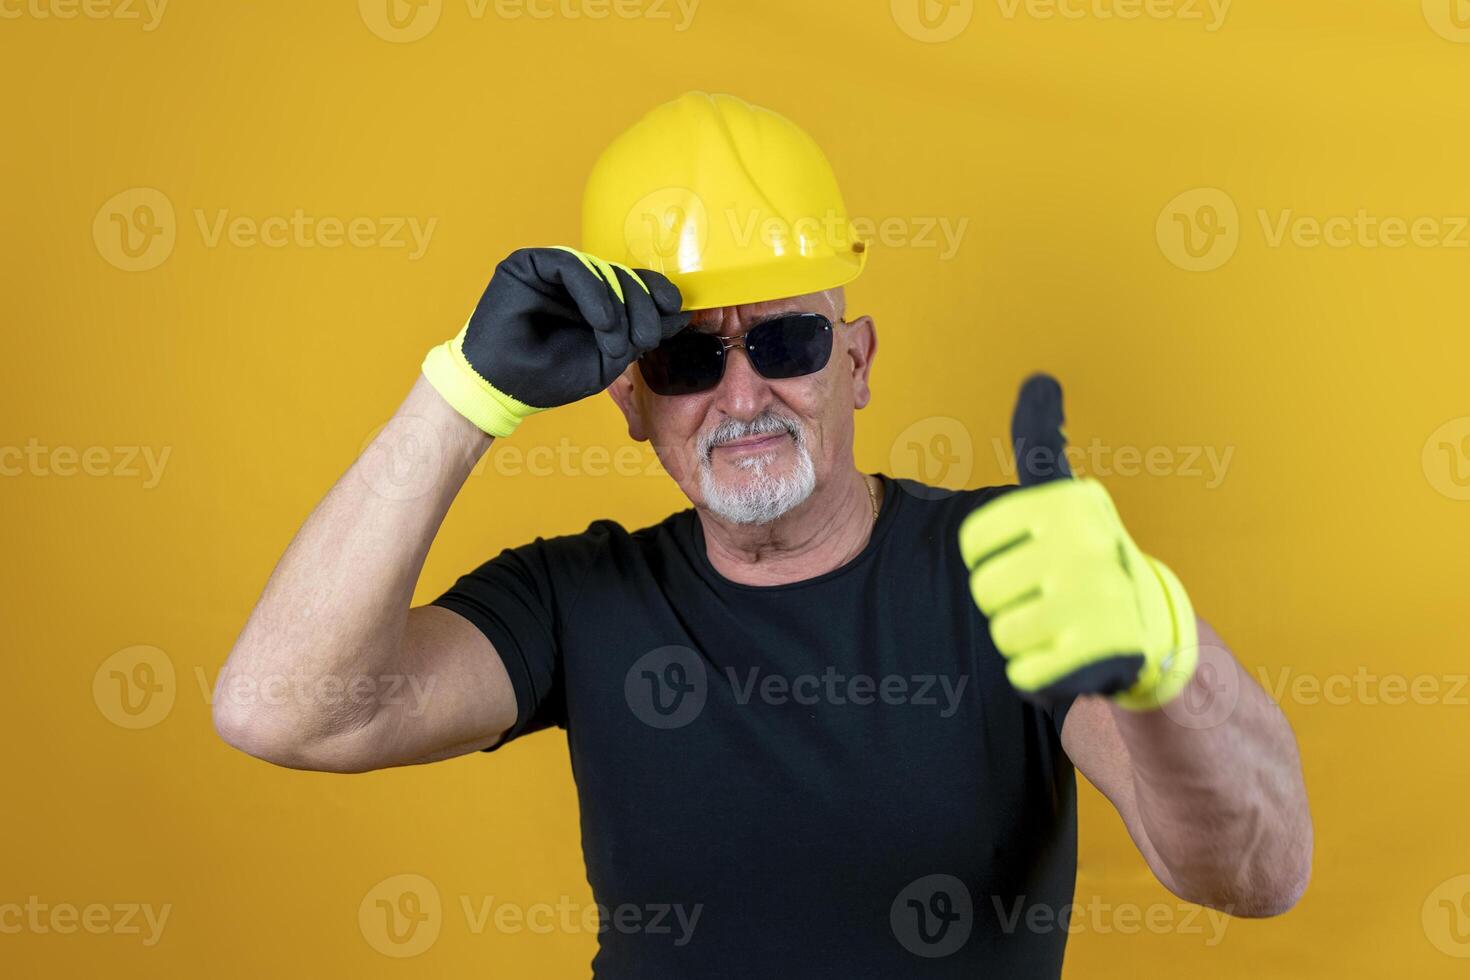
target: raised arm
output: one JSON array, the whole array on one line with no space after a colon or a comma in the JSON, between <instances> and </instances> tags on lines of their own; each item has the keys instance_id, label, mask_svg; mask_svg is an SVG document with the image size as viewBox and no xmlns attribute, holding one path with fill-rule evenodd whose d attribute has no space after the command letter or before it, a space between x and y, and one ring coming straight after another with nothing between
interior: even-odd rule
<instances>
[{"instance_id":1,"label":"raised arm","mask_svg":"<svg viewBox=\"0 0 1470 980\"><path fill-rule=\"evenodd\" d=\"M442 758L491 745L514 722L516 707L507 674L484 634L456 615L436 607L410 609L411 597L433 537L470 471L494 440L452 409L421 377L390 421L312 512L278 563L219 676L214 697L214 724L225 741L251 755L292 768L352 772Z\"/></svg>"},{"instance_id":2,"label":"raised arm","mask_svg":"<svg viewBox=\"0 0 1470 980\"><path fill-rule=\"evenodd\" d=\"M409 608L433 536L474 466L496 438L509 435L526 415L600 392L640 354L687 324L677 289L656 273L613 265L568 248L520 249L502 262L461 334L430 352L421 377L388 424L314 510L281 558L221 672L214 695L214 725L226 742L254 756L292 768L351 772L433 761L494 745L516 720L517 706L509 678L490 641L465 618L436 606Z\"/></svg>"},{"instance_id":3,"label":"raised arm","mask_svg":"<svg viewBox=\"0 0 1470 980\"><path fill-rule=\"evenodd\" d=\"M1036 375L1023 386L1012 424L1021 488L984 504L967 516L960 530L960 548L971 571L970 591L989 621L995 646L1007 659L1007 676L1020 695L1045 706L1076 698L1063 723L1062 745L1079 770L1114 803L1156 877L1181 897L1243 916L1275 915L1295 905L1310 877L1313 837L1298 748L1284 715L1243 671L1215 633L1196 617L1186 588L1167 566L1141 551L1128 534L1107 491L1095 479L1073 480L1065 455L1060 388L1052 378Z\"/></svg>"}]
</instances>

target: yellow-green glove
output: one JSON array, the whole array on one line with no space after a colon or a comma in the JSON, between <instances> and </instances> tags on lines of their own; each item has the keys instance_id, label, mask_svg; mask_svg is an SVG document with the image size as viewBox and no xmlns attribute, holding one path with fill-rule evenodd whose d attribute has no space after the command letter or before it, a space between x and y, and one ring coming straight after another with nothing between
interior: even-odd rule
<instances>
[{"instance_id":1,"label":"yellow-green glove","mask_svg":"<svg viewBox=\"0 0 1470 980\"><path fill-rule=\"evenodd\" d=\"M685 327L693 314L682 312L680 291L658 271L629 269L566 246L518 249L500 263L473 314L456 338L432 348L422 365L423 373L439 394L472 423L492 436L506 437L530 414L572 402L605 389L641 354Z\"/></svg>"},{"instance_id":2,"label":"yellow-green glove","mask_svg":"<svg viewBox=\"0 0 1470 980\"><path fill-rule=\"evenodd\" d=\"M1198 655L1197 625L1188 595L1175 575L1160 562L1142 553L1127 533L1107 492L1097 480L1073 480L1065 462L1060 389L1054 380L1041 374L1028 380L1018 401L1012 428L1021 487L979 507L960 525L959 546L970 573L971 595L988 619L995 646L1007 659L1007 675L1018 693L1046 706L1078 694L1103 694L1130 710L1151 710L1175 698L1192 679Z\"/></svg>"}]
</instances>

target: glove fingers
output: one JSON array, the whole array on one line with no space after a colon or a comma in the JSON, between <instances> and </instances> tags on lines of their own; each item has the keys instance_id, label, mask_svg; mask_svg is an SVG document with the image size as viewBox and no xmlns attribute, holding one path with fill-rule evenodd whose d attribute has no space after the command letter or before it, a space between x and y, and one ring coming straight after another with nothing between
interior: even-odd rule
<instances>
[{"instance_id":1,"label":"glove fingers","mask_svg":"<svg viewBox=\"0 0 1470 980\"><path fill-rule=\"evenodd\" d=\"M682 296L678 288L664 275L656 271L641 268L632 270L644 283L660 315L668 316L679 313L682 307Z\"/></svg>"},{"instance_id":2,"label":"glove fingers","mask_svg":"<svg viewBox=\"0 0 1470 980\"><path fill-rule=\"evenodd\" d=\"M997 649L1007 658L1029 655L1037 649L1051 644L1056 630L1056 617L1050 603L1044 598L1039 598L1035 601L1024 602L1000 612L990 621L990 632Z\"/></svg>"},{"instance_id":3,"label":"glove fingers","mask_svg":"<svg viewBox=\"0 0 1470 980\"><path fill-rule=\"evenodd\" d=\"M658 315L660 332L658 343L668 339L686 328L692 320L694 311L681 311L682 295L676 286L660 272L640 268L631 270L646 285Z\"/></svg>"},{"instance_id":4,"label":"glove fingers","mask_svg":"<svg viewBox=\"0 0 1470 980\"><path fill-rule=\"evenodd\" d=\"M546 284L559 285L572 297L582 318L600 335L621 325L623 318L621 304L615 295L610 281L589 255L562 247L528 249L535 278Z\"/></svg>"},{"instance_id":5,"label":"glove fingers","mask_svg":"<svg viewBox=\"0 0 1470 980\"><path fill-rule=\"evenodd\" d=\"M959 544L963 560L971 570L980 562L1026 539L1030 533L1030 527L1022 508L1004 506L1010 499L1028 493L1024 491L1013 491L978 508L965 518L959 529Z\"/></svg>"},{"instance_id":6,"label":"glove fingers","mask_svg":"<svg viewBox=\"0 0 1470 980\"><path fill-rule=\"evenodd\" d=\"M615 271L621 285L624 297L629 337L635 356L656 347L662 339L662 326L658 309L646 286L640 281L637 272L616 264Z\"/></svg>"},{"instance_id":7,"label":"glove fingers","mask_svg":"<svg viewBox=\"0 0 1470 980\"><path fill-rule=\"evenodd\" d=\"M629 304L644 292L637 283L624 277L617 267L593 258L593 263L608 284L611 315L605 324L593 324L595 341L604 361L617 366L625 365L635 355L630 337L632 311Z\"/></svg>"},{"instance_id":8,"label":"glove fingers","mask_svg":"<svg viewBox=\"0 0 1470 980\"><path fill-rule=\"evenodd\" d=\"M1002 610L1032 595L1041 595L1052 564L1042 550L1027 542L983 562L970 574L971 595L986 617L994 617Z\"/></svg>"},{"instance_id":9,"label":"glove fingers","mask_svg":"<svg viewBox=\"0 0 1470 980\"><path fill-rule=\"evenodd\" d=\"M683 312L661 316L661 332L660 341L669 339L689 326L693 318L693 312Z\"/></svg>"}]
</instances>

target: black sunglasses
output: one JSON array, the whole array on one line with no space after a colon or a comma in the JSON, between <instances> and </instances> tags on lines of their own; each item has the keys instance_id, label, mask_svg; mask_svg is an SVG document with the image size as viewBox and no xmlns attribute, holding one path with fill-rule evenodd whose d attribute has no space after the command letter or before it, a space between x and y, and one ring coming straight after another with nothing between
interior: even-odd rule
<instances>
[{"instance_id":1,"label":"black sunglasses","mask_svg":"<svg viewBox=\"0 0 1470 980\"><path fill-rule=\"evenodd\" d=\"M651 390L665 396L697 393L715 388L722 378L727 359L726 351L743 346L753 368L763 377L772 380L789 379L814 373L826 366L832 352L832 322L818 313L792 313L778 316L760 323L742 335L725 338L689 326L641 356L638 361L640 372Z\"/></svg>"}]
</instances>

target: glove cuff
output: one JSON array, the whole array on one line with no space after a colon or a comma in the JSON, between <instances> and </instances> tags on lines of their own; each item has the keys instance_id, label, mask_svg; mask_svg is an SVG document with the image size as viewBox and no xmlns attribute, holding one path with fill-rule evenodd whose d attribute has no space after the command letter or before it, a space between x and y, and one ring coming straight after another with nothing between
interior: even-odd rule
<instances>
[{"instance_id":1,"label":"glove cuff","mask_svg":"<svg viewBox=\"0 0 1470 980\"><path fill-rule=\"evenodd\" d=\"M422 373L438 393L459 413L483 431L494 437L510 436L522 419L543 409L525 404L497 389L475 371L464 356L462 346L465 330L454 338L431 349L422 363Z\"/></svg>"},{"instance_id":2,"label":"glove cuff","mask_svg":"<svg viewBox=\"0 0 1470 980\"><path fill-rule=\"evenodd\" d=\"M1192 679L1198 662L1198 626L1191 602L1181 582L1167 566L1152 557L1144 555L1145 560L1154 573L1163 593L1171 626L1168 646L1155 658L1149 650L1150 669L1146 670L1144 681L1127 691L1116 695L1114 699L1120 706L1137 711L1155 710L1167 704L1179 695Z\"/></svg>"}]
</instances>

